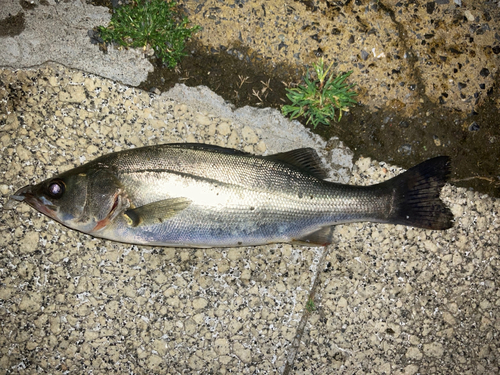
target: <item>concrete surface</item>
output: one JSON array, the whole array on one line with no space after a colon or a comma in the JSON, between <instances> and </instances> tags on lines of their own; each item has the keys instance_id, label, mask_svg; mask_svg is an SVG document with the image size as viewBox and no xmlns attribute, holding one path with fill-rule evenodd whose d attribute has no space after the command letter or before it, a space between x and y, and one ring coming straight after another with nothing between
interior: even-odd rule
<instances>
[{"instance_id":1,"label":"concrete surface","mask_svg":"<svg viewBox=\"0 0 500 375\"><path fill-rule=\"evenodd\" d=\"M100 52L98 46L89 42L88 31L99 25L107 25L111 17L108 8L89 5L83 1L75 0L62 2L51 0L37 0L29 1L1 0L0 13L0 66L15 68L26 68L35 67L48 61L54 62L85 71L90 72L131 85L137 86L147 78L148 72L153 70L152 64L145 58L140 50L116 50L112 46L107 54Z\"/></svg>"},{"instance_id":2,"label":"concrete surface","mask_svg":"<svg viewBox=\"0 0 500 375\"><path fill-rule=\"evenodd\" d=\"M296 66L311 65L322 55L326 61L334 61L339 72L353 70L350 80L357 83L358 100L373 109L386 106L405 113L409 116L414 114L426 100L467 113L481 105L492 86L500 63L500 9L497 1L464 1L456 0L420 1L294 1L280 0L271 2L263 0L226 2L208 0L184 2L191 21L204 27L204 31L197 36L202 42L215 48L237 46L248 48L263 59L273 64L286 63Z\"/></svg>"},{"instance_id":3,"label":"concrete surface","mask_svg":"<svg viewBox=\"0 0 500 375\"><path fill-rule=\"evenodd\" d=\"M442 194L456 217L455 227L445 232L364 223L337 227L338 242L325 249L283 245L227 249L195 250L130 246L101 240L67 229L21 204L11 211L0 210L0 374L66 373L173 374L275 373L296 374L342 373L405 374L430 373L455 374L495 374L499 372L500 293L499 289L500 200L447 185ZM111 151L148 144L194 141L233 147L260 154L307 146L317 148L334 179L362 185L384 180L400 172L398 168L364 158L353 164L349 152L338 139L325 143L295 123L284 119L276 110L245 108L234 111L207 89L179 87L158 96L115 82L131 80L134 72L104 60L96 61L97 71L91 71L92 62L103 57L93 46L84 53L91 63L73 66L66 48L88 48L73 43L83 40L95 10L80 2L48 3L20 11L15 2L5 2L12 16L23 12L31 45L20 35L1 35L2 48L0 78L0 181L1 205L19 187L38 181ZM51 44L42 42L46 23L31 23L40 13L47 19L61 19L70 14L74 21L62 21L67 34L80 33L75 39L53 38ZM84 9L79 20L61 7ZM63 64L44 64L40 54ZM145 62L136 55L130 64L140 66ZM20 57L31 55L35 59L26 65ZM101 78L113 69L118 72L109 79Z\"/></svg>"}]
</instances>

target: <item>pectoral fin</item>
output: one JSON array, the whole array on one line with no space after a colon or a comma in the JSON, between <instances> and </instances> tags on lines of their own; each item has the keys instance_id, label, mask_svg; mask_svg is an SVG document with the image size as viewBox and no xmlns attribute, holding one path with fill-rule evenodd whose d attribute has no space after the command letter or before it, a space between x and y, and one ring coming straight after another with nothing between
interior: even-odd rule
<instances>
[{"instance_id":1,"label":"pectoral fin","mask_svg":"<svg viewBox=\"0 0 500 375\"><path fill-rule=\"evenodd\" d=\"M180 198L175 198L167 199L155 202L139 207L133 209L129 209L124 212L124 214L130 226L135 227L142 225L150 225L159 224L168 219L174 216L189 206L191 200L182 197Z\"/></svg>"}]
</instances>

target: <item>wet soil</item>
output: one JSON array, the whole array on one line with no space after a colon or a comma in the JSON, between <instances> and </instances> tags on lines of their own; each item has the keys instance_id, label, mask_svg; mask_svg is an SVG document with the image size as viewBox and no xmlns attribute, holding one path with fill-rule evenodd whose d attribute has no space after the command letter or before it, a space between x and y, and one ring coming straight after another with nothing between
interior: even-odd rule
<instances>
[{"instance_id":1,"label":"wet soil","mask_svg":"<svg viewBox=\"0 0 500 375\"><path fill-rule=\"evenodd\" d=\"M447 109L433 103L421 92L421 109L411 117L405 117L398 101L373 112L360 103L342 118L340 122L334 122L329 126L319 126L311 130L326 139L337 136L353 150L356 158L363 156L386 161L408 168L426 159L440 155L450 155L453 165L450 179L452 183L486 193L500 198L500 128L498 124L498 106L500 102L499 79L498 74L494 88L488 92L488 98L478 112L464 113ZM291 66L272 66L240 45L217 50L208 48L191 41L187 49L189 53L174 71L158 67L140 87L149 91L166 91L179 82L189 86L205 85L236 107L246 106L279 108L287 102L286 87L300 82L306 68ZM307 127L305 119L299 118L300 122Z\"/></svg>"}]
</instances>

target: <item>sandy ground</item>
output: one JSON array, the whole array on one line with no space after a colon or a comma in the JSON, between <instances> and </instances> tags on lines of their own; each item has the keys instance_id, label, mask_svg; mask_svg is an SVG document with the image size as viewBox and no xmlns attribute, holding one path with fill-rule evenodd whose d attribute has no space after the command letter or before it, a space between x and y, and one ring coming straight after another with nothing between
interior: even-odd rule
<instances>
[{"instance_id":1,"label":"sandy ground","mask_svg":"<svg viewBox=\"0 0 500 375\"><path fill-rule=\"evenodd\" d=\"M99 240L61 226L21 203L15 210L1 210L0 263L0 373L133 373L137 374L212 373L369 373L414 374L418 373L493 374L499 371L500 294L498 284L500 225L500 201L447 185L442 196L456 216L455 228L442 232L387 225L355 224L336 228L338 242L326 248L279 245L242 248L201 250L139 247ZM36 70L1 71L3 116L1 138L1 192L4 202L17 188L51 176L109 151L157 143L195 141L234 147L260 154L307 146L316 147L333 173L336 156L327 151L329 147L296 124L283 119L277 111L252 109L215 111L224 102L205 89L178 89L160 96L133 89L95 76L53 65ZM388 178L400 172L397 168L363 158L352 169L351 184L368 184ZM349 151L335 151L345 157L345 168L349 168Z\"/></svg>"}]
</instances>

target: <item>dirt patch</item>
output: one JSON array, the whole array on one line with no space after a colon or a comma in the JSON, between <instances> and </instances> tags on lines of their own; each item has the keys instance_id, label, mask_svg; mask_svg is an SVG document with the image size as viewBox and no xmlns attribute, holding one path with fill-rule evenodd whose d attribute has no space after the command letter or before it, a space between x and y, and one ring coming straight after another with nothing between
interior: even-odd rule
<instances>
[{"instance_id":1,"label":"dirt patch","mask_svg":"<svg viewBox=\"0 0 500 375\"><path fill-rule=\"evenodd\" d=\"M17 15L12 15L0 21L0 37L8 36L12 37L20 34L24 30L25 26L24 13L20 11Z\"/></svg>"}]
</instances>

